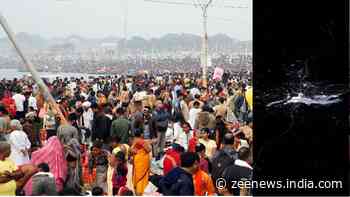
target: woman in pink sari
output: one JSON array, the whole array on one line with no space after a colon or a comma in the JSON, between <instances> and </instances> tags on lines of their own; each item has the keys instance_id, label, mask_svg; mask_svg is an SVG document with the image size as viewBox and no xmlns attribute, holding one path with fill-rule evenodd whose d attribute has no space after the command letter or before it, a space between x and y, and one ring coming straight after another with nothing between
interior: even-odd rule
<instances>
[{"instance_id":1,"label":"woman in pink sari","mask_svg":"<svg viewBox=\"0 0 350 197\"><path fill-rule=\"evenodd\" d=\"M63 186L67 176L67 163L65 159L64 149L58 138L55 136L53 136L48 139L47 143L43 147L36 151L32 153L32 157L31 162L36 165L37 165L41 163L46 163L49 165L51 173L53 174L55 178L57 191L60 192L63 188ZM30 179L24 188L25 190L26 196L31 195L32 191L32 180Z\"/></svg>"}]
</instances>

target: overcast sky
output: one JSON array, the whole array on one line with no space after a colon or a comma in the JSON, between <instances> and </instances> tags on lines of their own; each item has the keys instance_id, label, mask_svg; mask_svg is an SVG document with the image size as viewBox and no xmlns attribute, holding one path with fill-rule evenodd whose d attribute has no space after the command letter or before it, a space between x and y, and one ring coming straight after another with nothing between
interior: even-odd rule
<instances>
[{"instance_id":1,"label":"overcast sky","mask_svg":"<svg viewBox=\"0 0 350 197\"><path fill-rule=\"evenodd\" d=\"M74 34L92 38L111 36L123 36L123 16L122 1L127 2L128 11L127 36L142 36L147 38L152 37L158 37L168 33L189 33L202 34L201 14L201 10L192 6L160 4L148 2L141 0L37 0L0 0L0 11L8 21L14 32L26 32L40 35L47 38L56 37L62 37ZM222 8L210 8L208 14L209 18L208 23L208 34L225 33L232 37L242 40L252 40L252 0L214 0L214 4L219 5L245 5L249 7L244 9ZM161 1L172 1L193 2L192 0L158 0ZM1 28L0 37L6 36Z\"/></svg>"}]
</instances>

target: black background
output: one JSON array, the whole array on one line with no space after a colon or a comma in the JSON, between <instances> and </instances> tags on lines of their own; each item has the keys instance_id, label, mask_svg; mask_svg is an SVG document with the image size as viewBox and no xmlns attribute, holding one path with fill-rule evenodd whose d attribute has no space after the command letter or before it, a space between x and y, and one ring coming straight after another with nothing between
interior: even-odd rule
<instances>
[{"instance_id":1,"label":"black background","mask_svg":"<svg viewBox=\"0 0 350 197\"><path fill-rule=\"evenodd\" d=\"M292 135L288 135L273 142L269 142L281 128L286 127L278 119L267 118L266 110L262 102L266 90L280 86L286 79L282 64L290 64L300 59L310 58L310 80L321 81L327 81L349 85L349 38L348 22L349 18L349 0L323 1L301 1L295 0L269 1L253 0L253 52L254 114L254 157L255 163L254 180L277 180L276 176L282 179L291 179L304 178L308 180L343 180L343 189L313 190L282 190L258 189L254 190L254 195L277 194L349 195L349 189L349 159L348 124L343 128L334 128L323 124L323 117L317 117L316 113L307 115L315 118L308 119L312 126L302 128ZM343 103L337 113L348 123L349 108L347 103ZM304 111L299 114L315 113L316 112Z\"/></svg>"}]
</instances>

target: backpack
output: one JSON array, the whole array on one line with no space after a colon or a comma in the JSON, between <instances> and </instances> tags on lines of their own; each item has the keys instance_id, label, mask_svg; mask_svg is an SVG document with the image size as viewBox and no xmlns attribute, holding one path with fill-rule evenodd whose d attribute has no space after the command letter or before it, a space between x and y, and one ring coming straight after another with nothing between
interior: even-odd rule
<instances>
[{"instance_id":1,"label":"backpack","mask_svg":"<svg viewBox=\"0 0 350 197\"><path fill-rule=\"evenodd\" d=\"M222 178L222 175L225 169L229 166L234 165L234 162L236 158L235 159L233 155L230 155L222 150L220 150L217 157L214 157L211 164L211 173L213 181L215 184L217 179Z\"/></svg>"}]
</instances>

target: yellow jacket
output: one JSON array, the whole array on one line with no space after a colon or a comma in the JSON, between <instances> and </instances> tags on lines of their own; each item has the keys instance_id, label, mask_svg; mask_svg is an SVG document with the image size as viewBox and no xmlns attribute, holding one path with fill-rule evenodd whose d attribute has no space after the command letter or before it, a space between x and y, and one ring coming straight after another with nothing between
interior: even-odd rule
<instances>
[{"instance_id":1,"label":"yellow jacket","mask_svg":"<svg viewBox=\"0 0 350 197\"><path fill-rule=\"evenodd\" d=\"M251 110L252 112L253 108L253 88L251 87L249 87L246 92L245 94L246 100L250 111Z\"/></svg>"}]
</instances>

